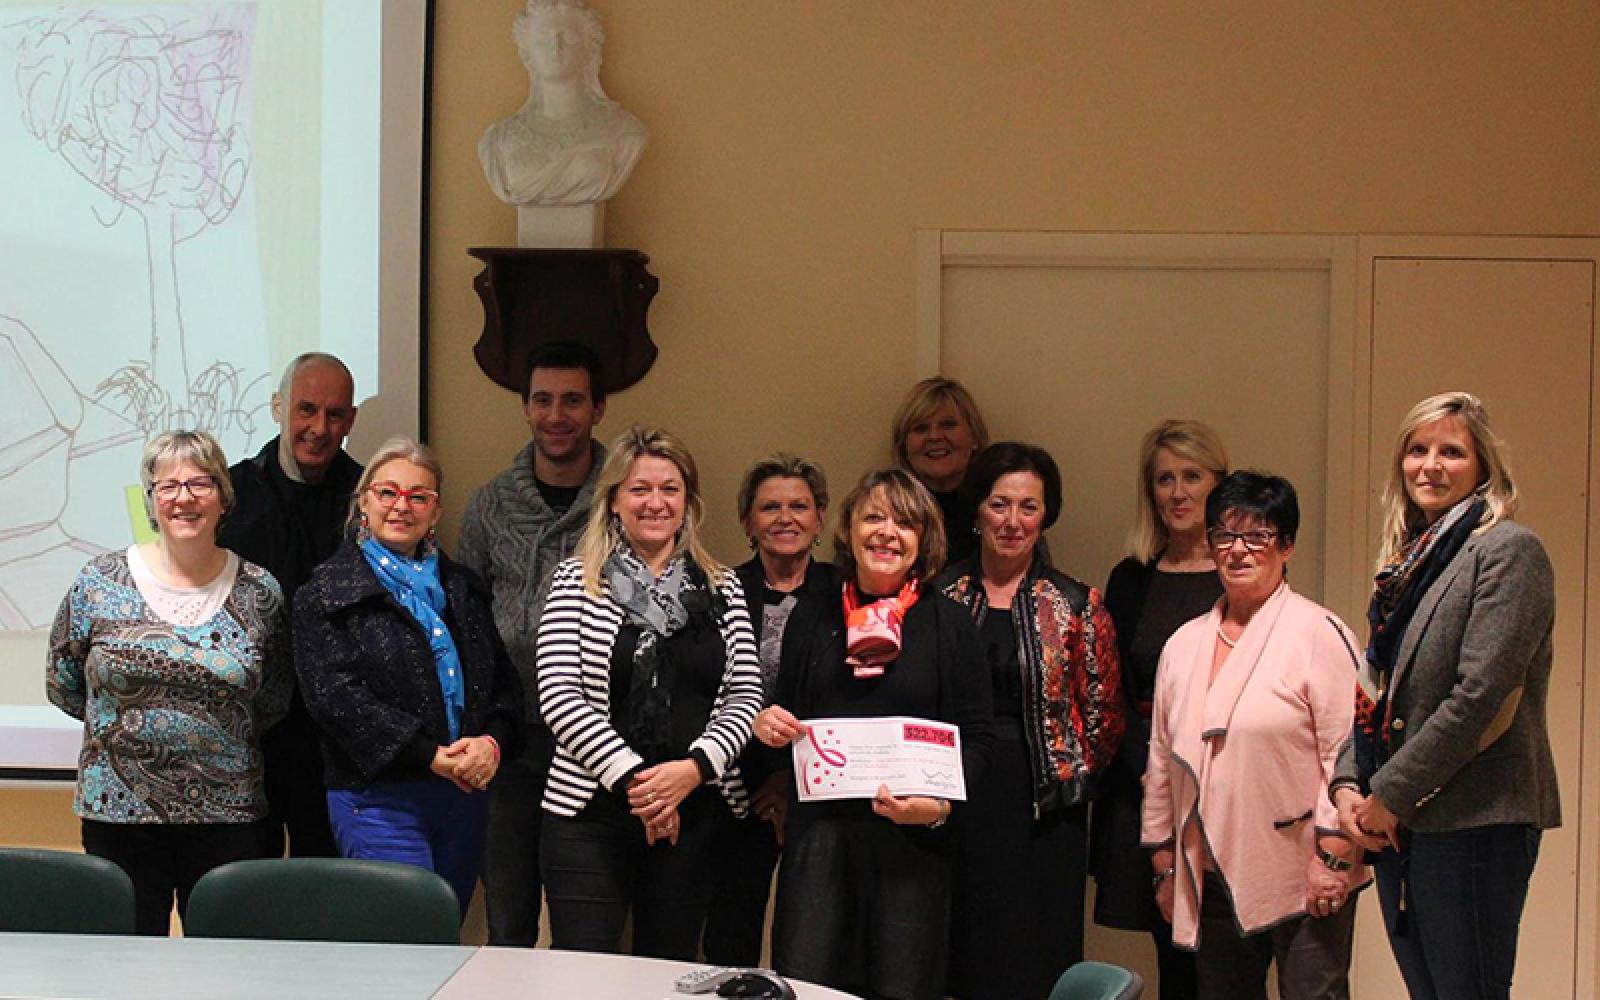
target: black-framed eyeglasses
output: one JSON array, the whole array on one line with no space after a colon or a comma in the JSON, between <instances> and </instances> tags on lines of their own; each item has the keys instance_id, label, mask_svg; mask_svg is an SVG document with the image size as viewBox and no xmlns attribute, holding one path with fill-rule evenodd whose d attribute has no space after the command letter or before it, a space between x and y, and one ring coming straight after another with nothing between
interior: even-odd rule
<instances>
[{"instance_id":1,"label":"black-framed eyeglasses","mask_svg":"<svg viewBox=\"0 0 1600 1000\"><path fill-rule=\"evenodd\" d=\"M1260 552L1269 547L1277 536L1278 532L1267 529L1251 529L1244 531L1235 531L1220 527L1210 529L1207 533L1208 542L1213 549L1224 551L1232 548L1235 540L1242 541L1248 552Z\"/></svg>"},{"instance_id":2,"label":"black-framed eyeglasses","mask_svg":"<svg viewBox=\"0 0 1600 1000\"><path fill-rule=\"evenodd\" d=\"M385 481L369 485L368 490L375 498L382 508L392 508L403 496L412 509L429 509L441 498L437 491L421 488L403 489L397 483Z\"/></svg>"},{"instance_id":3,"label":"black-framed eyeglasses","mask_svg":"<svg viewBox=\"0 0 1600 1000\"><path fill-rule=\"evenodd\" d=\"M185 489L194 500L209 499L218 489L217 479L209 474L185 480L167 479L154 482L146 492L155 499L167 503L176 501Z\"/></svg>"}]
</instances>

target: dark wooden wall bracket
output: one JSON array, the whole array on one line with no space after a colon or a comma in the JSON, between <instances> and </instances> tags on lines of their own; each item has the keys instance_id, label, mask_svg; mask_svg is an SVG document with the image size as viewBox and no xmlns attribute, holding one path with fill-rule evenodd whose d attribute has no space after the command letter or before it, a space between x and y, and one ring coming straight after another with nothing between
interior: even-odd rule
<instances>
[{"instance_id":1,"label":"dark wooden wall bracket","mask_svg":"<svg viewBox=\"0 0 1600 1000\"><path fill-rule=\"evenodd\" d=\"M486 265L473 281L485 312L484 330L473 351L484 374L501 386L520 393L528 381L527 356L533 347L553 340L577 340L596 350L604 364L608 391L615 392L632 386L648 372L658 353L647 328L647 311L659 287L658 279L647 271L648 255L633 249L545 249L476 247L467 251Z\"/></svg>"}]
</instances>

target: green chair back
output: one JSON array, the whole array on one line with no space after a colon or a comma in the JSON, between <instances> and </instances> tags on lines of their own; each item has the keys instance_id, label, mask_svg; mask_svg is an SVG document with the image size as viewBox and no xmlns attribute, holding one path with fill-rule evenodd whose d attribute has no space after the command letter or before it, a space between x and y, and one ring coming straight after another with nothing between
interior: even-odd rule
<instances>
[{"instance_id":1,"label":"green chair back","mask_svg":"<svg viewBox=\"0 0 1600 1000\"><path fill-rule=\"evenodd\" d=\"M135 929L135 898L131 880L119 866L103 858L74 852L7 847L0 850L0 931L99 934L133 934Z\"/></svg>"},{"instance_id":2,"label":"green chair back","mask_svg":"<svg viewBox=\"0 0 1600 1000\"><path fill-rule=\"evenodd\" d=\"M195 884L183 923L186 936L205 937L459 945L460 910L452 887L436 873L414 866L384 862L326 858L283 858L233 862L211 870Z\"/></svg>"},{"instance_id":3,"label":"green chair back","mask_svg":"<svg viewBox=\"0 0 1600 1000\"><path fill-rule=\"evenodd\" d=\"M1091 961L1082 961L1065 970L1050 994L1049 1000L1138 1000L1143 990L1142 978L1130 970L1114 965Z\"/></svg>"}]
</instances>

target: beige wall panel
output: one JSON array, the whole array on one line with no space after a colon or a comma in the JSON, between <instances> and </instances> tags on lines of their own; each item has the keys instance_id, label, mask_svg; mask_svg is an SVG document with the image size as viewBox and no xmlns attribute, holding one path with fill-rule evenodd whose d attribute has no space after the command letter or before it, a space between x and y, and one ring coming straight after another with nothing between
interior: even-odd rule
<instances>
[{"instance_id":1,"label":"beige wall panel","mask_svg":"<svg viewBox=\"0 0 1600 1000\"><path fill-rule=\"evenodd\" d=\"M1136 503L1138 441L1150 426L1167 417L1194 417L1212 424L1223 435L1235 467L1257 467L1284 475L1296 485L1302 508L1300 539L1290 570L1294 587L1316 600L1321 593L1328 366L1328 274L1324 271L1030 267L953 267L944 272L942 372L965 382L977 396L995 439L1015 438L1046 446L1063 468L1064 516L1048 537L1058 566L1100 588L1122 554Z\"/></svg>"},{"instance_id":2,"label":"beige wall panel","mask_svg":"<svg viewBox=\"0 0 1600 1000\"><path fill-rule=\"evenodd\" d=\"M1514 993L1523 998L1574 997L1574 979L1584 664L1583 657L1590 425L1594 263L1586 261L1378 258L1372 263L1372 485L1375 505L1392 453L1394 430L1409 406L1435 392L1465 388L1485 399L1498 430L1512 447L1513 465L1524 500L1518 518L1540 534L1557 572L1556 656L1549 703L1549 726L1558 766L1566 826L1545 836L1522 927ZM1359 981L1364 996L1390 996L1401 988L1391 963L1362 962ZM1383 938L1375 908L1367 905L1359 950L1371 956ZM1378 549L1375 526L1369 533L1370 551Z\"/></svg>"}]
</instances>

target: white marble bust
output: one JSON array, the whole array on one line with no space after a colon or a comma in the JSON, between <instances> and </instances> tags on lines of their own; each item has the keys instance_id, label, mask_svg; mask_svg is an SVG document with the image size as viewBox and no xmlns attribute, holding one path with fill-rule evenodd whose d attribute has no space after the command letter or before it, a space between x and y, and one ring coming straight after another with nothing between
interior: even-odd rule
<instances>
[{"instance_id":1,"label":"white marble bust","mask_svg":"<svg viewBox=\"0 0 1600 1000\"><path fill-rule=\"evenodd\" d=\"M514 206L568 206L604 202L616 193L629 176L647 142L648 132L642 122L604 94L598 78L604 34L597 14L582 0L530 0L514 20L513 35L530 77L529 95L521 110L489 127L479 143L479 154L489 186L500 199Z\"/></svg>"}]
</instances>

